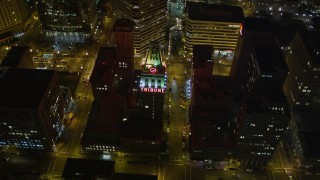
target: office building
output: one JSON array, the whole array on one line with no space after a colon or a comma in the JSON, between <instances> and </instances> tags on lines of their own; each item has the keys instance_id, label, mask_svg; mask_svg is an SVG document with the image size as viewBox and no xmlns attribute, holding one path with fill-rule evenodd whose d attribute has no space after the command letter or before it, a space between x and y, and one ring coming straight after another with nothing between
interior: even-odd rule
<instances>
[{"instance_id":1,"label":"office building","mask_svg":"<svg viewBox=\"0 0 320 180\"><path fill-rule=\"evenodd\" d=\"M186 36L186 49L187 53L192 54L193 45L212 45L215 50L235 50L241 31L241 24L244 18L243 10L239 7L234 6L220 5L191 2L187 4Z\"/></svg>"},{"instance_id":2,"label":"office building","mask_svg":"<svg viewBox=\"0 0 320 180\"><path fill-rule=\"evenodd\" d=\"M167 17L167 2L164 0L121 0L123 1L116 0L112 0L112 8L114 15L114 19L125 18L130 19L134 21L134 47L135 57L145 57L147 50L148 52L150 41L157 41L162 46L165 42L165 29Z\"/></svg>"},{"instance_id":3,"label":"office building","mask_svg":"<svg viewBox=\"0 0 320 180\"><path fill-rule=\"evenodd\" d=\"M233 90L234 88L236 100L241 103L240 110L238 111L237 120L239 123L237 137L237 143L234 156L244 167L265 165L270 159L274 152L276 147L283 136L289 121L289 107L285 96L282 89L283 85L288 73L288 68L285 62L285 58L281 49L280 44L274 31L271 23L268 19L246 18L243 23L244 27L242 35L239 39L235 53L232 68L230 74L234 81Z\"/></svg>"},{"instance_id":4,"label":"office building","mask_svg":"<svg viewBox=\"0 0 320 180\"><path fill-rule=\"evenodd\" d=\"M166 82L167 78L165 65L163 61L163 55L160 50L159 44L154 42L150 43L150 47L145 59L143 59L143 66L140 77L137 81L140 81L139 98L141 101L141 105L146 118L151 120L158 121L162 121L163 113L164 94L166 90Z\"/></svg>"},{"instance_id":5,"label":"office building","mask_svg":"<svg viewBox=\"0 0 320 180\"><path fill-rule=\"evenodd\" d=\"M270 85L269 88L257 94L246 97L243 101L237 118L239 122L239 129L237 135L237 143L234 156L238 162L241 162L242 167L247 167L264 166L269 162L286 130L290 119L287 101L282 91L281 86Z\"/></svg>"},{"instance_id":6,"label":"office building","mask_svg":"<svg viewBox=\"0 0 320 180\"><path fill-rule=\"evenodd\" d=\"M0 91L0 146L11 145L22 150L35 150L52 151L61 130L61 124L63 117L64 104L59 85L59 81L55 71L12 68L1 68L0 75L0 82L1 86Z\"/></svg>"},{"instance_id":7,"label":"office building","mask_svg":"<svg viewBox=\"0 0 320 180\"><path fill-rule=\"evenodd\" d=\"M319 87L320 81L320 45L318 40L320 37L320 32L308 32L306 31L297 33L291 44L291 50L286 59L288 65L289 71L288 75L283 87L285 95L286 95L289 102L290 106L315 106L319 104L320 98L320 85Z\"/></svg>"},{"instance_id":8,"label":"office building","mask_svg":"<svg viewBox=\"0 0 320 180\"><path fill-rule=\"evenodd\" d=\"M0 34L4 33L9 31L14 33L19 32L25 29L25 23L31 12L30 8L28 7L27 2L26 0L3 0L1 1L0 2L0 18L1 16L0 25Z\"/></svg>"},{"instance_id":9,"label":"office building","mask_svg":"<svg viewBox=\"0 0 320 180\"><path fill-rule=\"evenodd\" d=\"M87 40L90 40L93 35L97 25L97 19L96 4L94 1L86 0L80 0L76 1L70 0L35 0L35 4L38 12L43 34L51 39L56 42L79 43L83 43Z\"/></svg>"},{"instance_id":10,"label":"office building","mask_svg":"<svg viewBox=\"0 0 320 180\"><path fill-rule=\"evenodd\" d=\"M210 160L215 163L219 163L228 162L233 156L236 143L236 132L235 130L238 122L235 119L236 114L235 114L237 106L233 101L231 85L231 78L222 76L212 76L207 78L195 77L194 80L192 92L192 98L189 113L191 135L190 136L190 159L195 160Z\"/></svg>"},{"instance_id":11,"label":"office building","mask_svg":"<svg viewBox=\"0 0 320 180\"><path fill-rule=\"evenodd\" d=\"M191 101L189 109L189 118L191 134L189 142L190 142L190 158L197 160L211 160L215 163L221 164L228 162L233 156L235 146L237 121L234 121L236 114L238 105L233 101L232 79L227 76L217 76L213 74L215 64L213 58L214 50L212 45L195 45L193 48L193 72L191 96Z\"/></svg>"}]
</instances>

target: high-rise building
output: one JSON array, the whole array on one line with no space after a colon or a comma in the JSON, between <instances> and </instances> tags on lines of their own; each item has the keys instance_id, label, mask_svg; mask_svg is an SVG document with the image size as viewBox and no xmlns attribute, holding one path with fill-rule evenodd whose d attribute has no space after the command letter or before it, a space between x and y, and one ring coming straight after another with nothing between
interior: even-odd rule
<instances>
[{"instance_id":1,"label":"high-rise building","mask_svg":"<svg viewBox=\"0 0 320 180\"><path fill-rule=\"evenodd\" d=\"M25 0L4 0L0 1L0 18L1 16L0 25L0 34L4 33L5 32L10 31L14 32L23 30L24 28L27 17L30 15L30 9L27 5L27 1Z\"/></svg>"},{"instance_id":2,"label":"high-rise building","mask_svg":"<svg viewBox=\"0 0 320 180\"><path fill-rule=\"evenodd\" d=\"M236 151L235 156L240 161L242 165L247 166L264 165L269 161L285 131L289 121L288 104L282 89L283 84L287 74L287 67L282 53L279 47L275 47L268 45L254 47L250 53L251 57L248 64L248 70L246 73L246 79L243 85L244 97L237 120L240 122Z\"/></svg>"},{"instance_id":3,"label":"high-rise building","mask_svg":"<svg viewBox=\"0 0 320 180\"><path fill-rule=\"evenodd\" d=\"M288 75L283 87L285 93L289 102L290 106L314 106L320 102L320 45L318 40L320 37L320 32L308 32L306 31L297 33L291 44L291 51L287 56L286 61L288 65L289 71Z\"/></svg>"},{"instance_id":4,"label":"high-rise building","mask_svg":"<svg viewBox=\"0 0 320 180\"><path fill-rule=\"evenodd\" d=\"M94 1L86 0L35 0L35 4L38 12L42 27L43 32L47 37L51 37L53 41L60 42L69 42L82 43L87 40L91 38L96 28L97 22L96 4Z\"/></svg>"},{"instance_id":5,"label":"high-rise building","mask_svg":"<svg viewBox=\"0 0 320 180\"><path fill-rule=\"evenodd\" d=\"M152 44L145 59L143 70L139 73L135 75L135 87L130 91L131 84L129 83L127 87L123 87L121 82L125 79L130 80L126 75L132 74L129 71L132 54L130 43L131 36L127 24L122 27L118 20L117 28L118 34L115 34L115 42L119 42L119 46L114 47L105 47L100 49L90 80L95 100L92 107L87 127L82 138L82 142L85 152L106 153L120 152L134 154L142 154L152 156L159 156L162 137L162 119L164 98L164 94L166 87L166 73L162 60L162 56L157 43ZM121 28L125 30L122 34ZM121 49L117 52L118 47Z\"/></svg>"},{"instance_id":6,"label":"high-rise building","mask_svg":"<svg viewBox=\"0 0 320 180\"><path fill-rule=\"evenodd\" d=\"M62 94L60 90L58 78L55 71L47 70L21 69L17 68L0 68L0 100L0 146L8 145L12 145L21 150L35 150L52 151L55 143L61 131L61 127L63 116L64 106Z\"/></svg>"},{"instance_id":7,"label":"high-rise building","mask_svg":"<svg viewBox=\"0 0 320 180\"><path fill-rule=\"evenodd\" d=\"M285 80L288 73L288 68L285 62L285 59L278 42L275 34L272 30L270 21L266 19L250 18L246 18L243 23L244 27L243 35L239 40L235 53L233 67L231 74L235 81L233 88L237 98L241 103L241 107L237 117L239 123L237 137L237 144L235 150L235 157L244 166L265 165L270 159L280 139L283 135L289 121L288 109L288 104L282 89Z\"/></svg>"},{"instance_id":8,"label":"high-rise building","mask_svg":"<svg viewBox=\"0 0 320 180\"><path fill-rule=\"evenodd\" d=\"M123 18L130 19L134 21L134 48L135 56L139 56L144 57L149 48L150 41L156 41L162 45L165 43L165 28L167 16L167 2L164 0L121 0L123 1L116 0L112 0L112 7L114 15L116 19Z\"/></svg>"},{"instance_id":9,"label":"high-rise building","mask_svg":"<svg viewBox=\"0 0 320 180\"><path fill-rule=\"evenodd\" d=\"M186 42L186 49L187 53L192 54L193 45L212 45L214 50L235 50L241 31L242 26L241 24L244 18L243 10L239 7L234 6L220 5L191 2L187 4L187 9Z\"/></svg>"},{"instance_id":10,"label":"high-rise building","mask_svg":"<svg viewBox=\"0 0 320 180\"><path fill-rule=\"evenodd\" d=\"M141 105L143 109L146 118L158 121L162 121L163 113L164 94L166 90L166 71L165 66L163 60L163 56L160 50L159 43L151 43L150 48L146 56L141 73L140 80L139 78L140 84L140 91L139 98L141 98Z\"/></svg>"},{"instance_id":11,"label":"high-rise building","mask_svg":"<svg viewBox=\"0 0 320 180\"><path fill-rule=\"evenodd\" d=\"M213 49L211 45L195 45L193 49L193 67L192 94L191 103L189 109L190 128L191 132L190 141L190 158L200 160L209 159L217 162L220 161L228 161L228 159L232 157L235 146L235 139L236 135L235 128L237 125L235 119L235 112L236 105L233 100L231 85L232 79L227 76L214 76L212 72L214 64L212 57Z\"/></svg>"},{"instance_id":12,"label":"high-rise building","mask_svg":"<svg viewBox=\"0 0 320 180\"><path fill-rule=\"evenodd\" d=\"M133 28L134 24L133 21L126 19L117 19L114 25L113 32L114 43L116 46L116 57L118 65L115 66L115 70L122 80L132 80L134 71L134 59L133 38Z\"/></svg>"}]
</instances>

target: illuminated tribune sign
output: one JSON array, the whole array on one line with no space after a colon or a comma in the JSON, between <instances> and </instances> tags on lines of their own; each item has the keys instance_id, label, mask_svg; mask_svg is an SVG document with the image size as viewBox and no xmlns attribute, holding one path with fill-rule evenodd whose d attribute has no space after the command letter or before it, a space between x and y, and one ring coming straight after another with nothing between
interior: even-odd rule
<instances>
[{"instance_id":1,"label":"illuminated tribune sign","mask_svg":"<svg viewBox=\"0 0 320 180\"><path fill-rule=\"evenodd\" d=\"M148 92L161 93L165 93L165 89L163 88L154 88L142 87L140 88L141 92Z\"/></svg>"}]
</instances>

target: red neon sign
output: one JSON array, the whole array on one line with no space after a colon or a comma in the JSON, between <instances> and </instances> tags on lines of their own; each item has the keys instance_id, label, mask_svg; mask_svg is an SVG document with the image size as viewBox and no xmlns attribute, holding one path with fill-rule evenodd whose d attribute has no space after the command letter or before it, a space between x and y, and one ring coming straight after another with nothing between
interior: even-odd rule
<instances>
[{"instance_id":1,"label":"red neon sign","mask_svg":"<svg viewBox=\"0 0 320 180\"><path fill-rule=\"evenodd\" d=\"M163 88L147 88L145 87L143 88L144 87L140 88L141 92L148 92L161 93L165 93L165 89Z\"/></svg>"},{"instance_id":2,"label":"red neon sign","mask_svg":"<svg viewBox=\"0 0 320 180\"><path fill-rule=\"evenodd\" d=\"M148 70L152 73L156 73L157 71L158 70L154 67L152 67Z\"/></svg>"},{"instance_id":3,"label":"red neon sign","mask_svg":"<svg viewBox=\"0 0 320 180\"><path fill-rule=\"evenodd\" d=\"M243 24L240 24L240 26L239 33L242 38L243 35Z\"/></svg>"}]
</instances>

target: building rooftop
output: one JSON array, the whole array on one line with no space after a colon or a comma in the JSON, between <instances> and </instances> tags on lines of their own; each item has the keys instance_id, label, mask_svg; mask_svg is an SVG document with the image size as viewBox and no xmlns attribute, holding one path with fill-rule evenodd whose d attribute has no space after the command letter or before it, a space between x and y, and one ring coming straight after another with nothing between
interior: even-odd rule
<instances>
[{"instance_id":1,"label":"building rooftop","mask_svg":"<svg viewBox=\"0 0 320 180\"><path fill-rule=\"evenodd\" d=\"M133 28L134 24L134 22L132 20L128 19L117 19L113 27L113 31L118 32L131 32Z\"/></svg>"},{"instance_id":2,"label":"building rooftop","mask_svg":"<svg viewBox=\"0 0 320 180\"><path fill-rule=\"evenodd\" d=\"M244 16L242 8L235 6L223 5L209 4L203 3L189 2L187 3L188 9L188 18L192 20L206 21L210 21L227 22L240 23L244 20Z\"/></svg>"},{"instance_id":3,"label":"building rooftop","mask_svg":"<svg viewBox=\"0 0 320 180\"><path fill-rule=\"evenodd\" d=\"M30 47L24 46L12 46L10 50L7 52L6 56L9 57L20 57L26 52L24 51L29 51L30 49Z\"/></svg>"},{"instance_id":4,"label":"building rooftop","mask_svg":"<svg viewBox=\"0 0 320 180\"><path fill-rule=\"evenodd\" d=\"M120 133L120 137L125 139L129 139L150 140L159 140L161 139L162 127L162 122L153 121L150 119L145 118L142 113L143 112L139 112L133 111L135 112L131 112L126 122L122 123Z\"/></svg>"},{"instance_id":5,"label":"building rooftop","mask_svg":"<svg viewBox=\"0 0 320 180\"><path fill-rule=\"evenodd\" d=\"M100 84L100 83L108 85L112 83L113 79L112 69L113 67L113 62L114 64L116 58L116 54L115 47L102 47L101 49L100 47L98 54L92 73L90 78L90 82L93 84Z\"/></svg>"},{"instance_id":6,"label":"building rooftop","mask_svg":"<svg viewBox=\"0 0 320 180\"><path fill-rule=\"evenodd\" d=\"M112 179L114 173L115 163L114 161L97 160L89 159L82 159L68 158L65 165L62 175L63 178L68 179L95 179L99 178L108 179Z\"/></svg>"},{"instance_id":7,"label":"building rooftop","mask_svg":"<svg viewBox=\"0 0 320 180\"><path fill-rule=\"evenodd\" d=\"M267 18L262 18L246 17L243 22L243 27L245 32L246 30L253 31L270 31L272 30L272 26L271 19Z\"/></svg>"},{"instance_id":8,"label":"building rooftop","mask_svg":"<svg viewBox=\"0 0 320 180\"><path fill-rule=\"evenodd\" d=\"M221 148L233 148L235 145L235 136L233 132L235 127L234 121L231 121L233 116L232 111L233 103L233 99L231 85L231 81L230 77L220 76L213 76L212 80L204 79L196 79L194 83L194 102L190 108L192 113L191 114L191 132L192 130L191 142L193 147Z\"/></svg>"},{"instance_id":9,"label":"building rooftop","mask_svg":"<svg viewBox=\"0 0 320 180\"><path fill-rule=\"evenodd\" d=\"M1 86L0 91L0 106L4 107L23 108L37 108L39 105L52 79L56 72L52 70L37 70L31 69L9 68L0 68L0 82Z\"/></svg>"},{"instance_id":10,"label":"building rooftop","mask_svg":"<svg viewBox=\"0 0 320 180\"><path fill-rule=\"evenodd\" d=\"M151 41L149 51L148 49L144 64L143 65L143 73L148 73L155 74L159 73L164 74L165 72L165 67L163 64L163 58L159 45L160 44L156 42L152 42ZM151 70L152 68L157 70L154 70L156 71Z\"/></svg>"},{"instance_id":11,"label":"building rooftop","mask_svg":"<svg viewBox=\"0 0 320 180\"><path fill-rule=\"evenodd\" d=\"M13 67L18 67L19 64L21 60L21 58L17 57L6 57L8 56L4 57L4 58L1 63L0 66L5 67L3 66L12 67L15 68Z\"/></svg>"},{"instance_id":12,"label":"building rooftop","mask_svg":"<svg viewBox=\"0 0 320 180\"><path fill-rule=\"evenodd\" d=\"M200 68L204 68L207 61L208 60L212 60L213 62L212 56L213 50L213 46L211 45L193 45L193 68L195 69Z\"/></svg>"},{"instance_id":13,"label":"building rooftop","mask_svg":"<svg viewBox=\"0 0 320 180\"><path fill-rule=\"evenodd\" d=\"M304 42L305 46L306 46L308 51L311 56L313 63L317 65L320 65L320 40L319 42L320 36L320 32L314 31L302 31L304 32L300 32L299 34Z\"/></svg>"},{"instance_id":14,"label":"building rooftop","mask_svg":"<svg viewBox=\"0 0 320 180\"><path fill-rule=\"evenodd\" d=\"M104 100L100 102L94 101L88 123L84 132L83 137L83 141L87 143L114 143L118 140L119 134L119 127L123 117L122 117L125 104L125 97L118 95L107 95Z\"/></svg>"},{"instance_id":15,"label":"building rooftop","mask_svg":"<svg viewBox=\"0 0 320 180\"><path fill-rule=\"evenodd\" d=\"M259 45L261 46L256 46L254 47L254 51L257 63L258 63L259 69L261 73L280 72L288 72L288 68L283 54L279 47L277 47L270 45Z\"/></svg>"},{"instance_id":16,"label":"building rooftop","mask_svg":"<svg viewBox=\"0 0 320 180\"><path fill-rule=\"evenodd\" d=\"M221 118L224 116L219 116L221 117L213 118L212 120L208 119L204 120L204 119L191 122L191 134L192 132L191 141L191 147L195 147L218 148L216 149L224 148L231 149L235 147L235 134L233 133L233 129L227 129L224 127L214 122L217 118Z\"/></svg>"},{"instance_id":17,"label":"building rooftop","mask_svg":"<svg viewBox=\"0 0 320 180\"><path fill-rule=\"evenodd\" d=\"M17 67L19 67L18 66L22 59L21 58L25 52L30 50L30 48L25 46L12 46L10 50L7 53L5 57L0 65L0 66Z\"/></svg>"}]
</instances>

